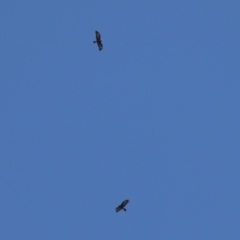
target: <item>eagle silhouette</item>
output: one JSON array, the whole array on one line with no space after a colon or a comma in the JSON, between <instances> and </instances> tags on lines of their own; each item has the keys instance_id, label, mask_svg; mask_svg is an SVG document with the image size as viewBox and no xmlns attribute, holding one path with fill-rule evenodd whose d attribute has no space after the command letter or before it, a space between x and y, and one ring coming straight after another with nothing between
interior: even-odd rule
<instances>
[{"instance_id":1,"label":"eagle silhouette","mask_svg":"<svg viewBox=\"0 0 240 240\"><path fill-rule=\"evenodd\" d=\"M125 207L129 202L129 200L125 200L116 208L116 212L119 212L121 210L127 211Z\"/></svg>"},{"instance_id":2,"label":"eagle silhouette","mask_svg":"<svg viewBox=\"0 0 240 240\"><path fill-rule=\"evenodd\" d=\"M93 41L93 43L97 43L99 50L100 52L103 48L102 41L101 40L101 36L99 32L97 31L95 31L96 37L96 41Z\"/></svg>"}]
</instances>

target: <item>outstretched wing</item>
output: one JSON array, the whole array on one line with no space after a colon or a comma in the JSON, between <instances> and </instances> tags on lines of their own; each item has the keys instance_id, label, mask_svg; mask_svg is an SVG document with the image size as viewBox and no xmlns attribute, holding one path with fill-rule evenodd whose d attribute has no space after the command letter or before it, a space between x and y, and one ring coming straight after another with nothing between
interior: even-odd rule
<instances>
[{"instance_id":1,"label":"outstretched wing","mask_svg":"<svg viewBox=\"0 0 240 240\"><path fill-rule=\"evenodd\" d=\"M99 41L97 42L98 46L100 52L103 48L103 46L101 42Z\"/></svg>"},{"instance_id":2,"label":"outstretched wing","mask_svg":"<svg viewBox=\"0 0 240 240\"><path fill-rule=\"evenodd\" d=\"M121 205L122 205L123 209L129 202L129 200L124 200Z\"/></svg>"},{"instance_id":3,"label":"outstretched wing","mask_svg":"<svg viewBox=\"0 0 240 240\"><path fill-rule=\"evenodd\" d=\"M101 41L101 36L99 32L98 31L94 32L96 33L96 39L97 41Z\"/></svg>"},{"instance_id":4,"label":"outstretched wing","mask_svg":"<svg viewBox=\"0 0 240 240\"><path fill-rule=\"evenodd\" d=\"M116 208L116 212L118 212L122 209L120 205Z\"/></svg>"}]
</instances>

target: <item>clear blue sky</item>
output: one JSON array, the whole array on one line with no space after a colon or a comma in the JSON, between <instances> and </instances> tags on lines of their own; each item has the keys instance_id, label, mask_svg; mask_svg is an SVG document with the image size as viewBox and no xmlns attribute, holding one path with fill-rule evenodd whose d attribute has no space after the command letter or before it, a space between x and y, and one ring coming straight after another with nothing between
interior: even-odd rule
<instances>
[{"instance_id":1,"label":"clear blue sky","mask_svg":"<svg viewBox=\"0 0 240 240\"><path fill-rule=\"evenodd\" d=\"M160 0L146 1L89 1L85 0L63 1L37 1L1 0L0 5L0 207L0 240L7 240L97 240L240 240L240 44L240 1L207 0L197 1ZM100 53L94 41L96 29L101 33L104 47ZM130 199L126 212L115 213L115 207L125 199Z\"/></svg>"}]
</instances>

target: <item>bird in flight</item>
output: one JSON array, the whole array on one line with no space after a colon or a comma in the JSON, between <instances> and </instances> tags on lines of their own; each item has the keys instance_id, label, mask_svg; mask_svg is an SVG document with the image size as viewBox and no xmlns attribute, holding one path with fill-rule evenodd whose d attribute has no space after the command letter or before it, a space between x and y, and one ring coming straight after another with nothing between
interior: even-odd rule
<instances>
[{"instance_id":1,"label":"bird in flight","mask_svg":"<svg viewBox=\"0 0 240 240\"><path fill-rule=\"evenodd\" d=\"M116 212L119 212L121 210L127 211L125 207L129 202L129 200L125 200L116 208Z\"/></svg>"},{"instance_id":2,"label":"bird in flight","mask_svg":"<svg viewBox=\"0 0 240 240\"><path fill-rule=\"evenodd\" d=\"M101 36L99 32L97 31L95 31L96 37L96 41L93 41L93 43L97 43L99 50L100 52L103 48L102 41L101 40Z\"/></svg>"}]
</instances>

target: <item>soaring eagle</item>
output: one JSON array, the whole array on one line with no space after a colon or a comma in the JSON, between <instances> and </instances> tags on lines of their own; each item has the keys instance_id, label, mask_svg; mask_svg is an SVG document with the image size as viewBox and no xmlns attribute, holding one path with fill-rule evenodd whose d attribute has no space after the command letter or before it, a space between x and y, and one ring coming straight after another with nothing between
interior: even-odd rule
<instances>
[{"instance_id":1,"label":"soaring eagle","mask_svg":"<svg viewBox=\"0 0 240 240\"><path fill-rule=\"evenodd\" d=\"M96 36L96 41L93 41L93 43L97 43L99 50L100 51L101 51L103 47L101 39L101 36L99 32L97 31L95 32Z\"/></svg>"},{"instance_id":2,"label":"soaring eagle","mask_svg":"<svg viewBox=\"0 0 240 240\"><path fill-rule=\"evenodd\" d=\"M116 208L116 212L119 212L121 210L127 211L125 207L129 202L129 200L125 200Z\"/></svg>"}]
</instances>

